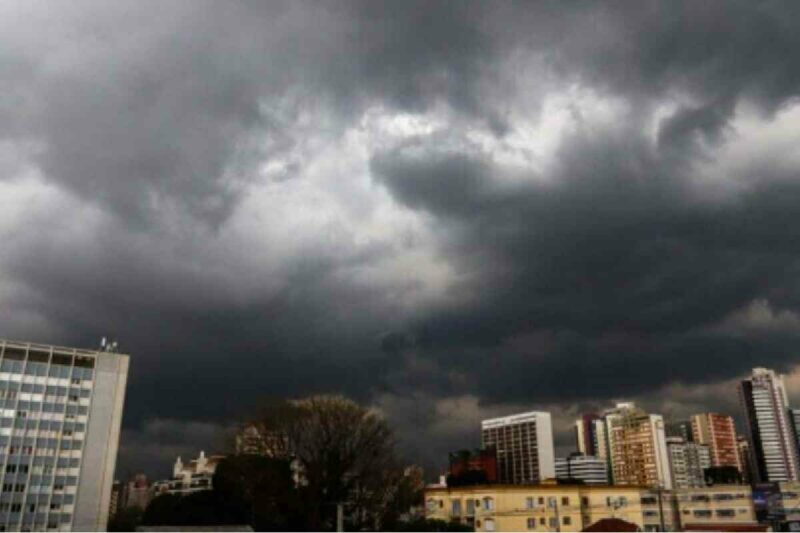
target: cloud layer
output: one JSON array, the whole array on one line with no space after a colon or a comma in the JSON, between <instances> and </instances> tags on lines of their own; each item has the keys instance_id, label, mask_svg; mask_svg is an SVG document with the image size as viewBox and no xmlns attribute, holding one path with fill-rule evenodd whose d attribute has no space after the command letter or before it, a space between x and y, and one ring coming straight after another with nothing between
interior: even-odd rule
<instances>
[{"instance_id":1,"label":"cloud layer","mask_svg":"<svg viewBox=\"0 0 800 533\"><path fill-rule=\"evenodd\" d=\"M82 2L64 6L34 2L5 2L0 8L0 308L0 336L88 347L111 335L133 356L124 438L155 443L137 457L134 446L123 449L124 469L155 471L179 446L162 431L172 419L196 429L198 448L214 445L209 427L225 427L265 396L297 396L317 392L342 392L383 409L397 425L409 459L435 465L450 446L476 444L479 417L536 407L554 410L562 448L570 417L618 398L634 398L680 417L702 407L734 410L732 380L757 364L791 372L800 331L800 263L798 259L800 92L798 6L789 2L643 2L633 5L538 3L358 2L316 3Z\"/></svg>"}]
</instances>

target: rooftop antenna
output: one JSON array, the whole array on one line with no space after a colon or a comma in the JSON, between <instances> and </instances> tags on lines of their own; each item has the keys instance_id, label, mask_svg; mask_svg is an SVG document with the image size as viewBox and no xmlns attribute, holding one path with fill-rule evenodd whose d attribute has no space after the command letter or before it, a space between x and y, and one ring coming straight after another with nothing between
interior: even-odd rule
<instances>
[{"instance_id":1,"label":"rooftop antenna","mask_svg":"<svg viewBox=\"0 0 800 533\"><path fill-rule=\"evenodd\" d=\"M118 350L118 341L109 341L106 337L102 337L100 347L100 351L112 353L116 353Z\"/></svg>"}]
</instances>

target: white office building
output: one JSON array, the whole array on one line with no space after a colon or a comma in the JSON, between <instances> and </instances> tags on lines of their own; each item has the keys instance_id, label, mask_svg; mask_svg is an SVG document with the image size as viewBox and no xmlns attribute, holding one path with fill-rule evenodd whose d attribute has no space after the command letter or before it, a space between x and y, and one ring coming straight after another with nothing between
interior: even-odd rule
<instances>
[{"instance_id":1,"label":"white office building","mask_svg":"<svg viewBox=\"0 0 800 533\"><path fill-rule=\"evenodd\" d=\"M105 530L108 518L129 362L128 356L114 353L15 342L0 340L0 482L0 529L7 531L90 531Z\"/></svg>"},{"instance_id":2,"label":"white office building","mask_svg":"<svg viewBox=\"0 0 800 533\"><path fill-rule=\"evenodd\" d=\"M497 454L498 476L500 482L517 484L538 483L555 477L555 466L551 414L546 412L529 412L482 421L482 444L484 448L494 446Z\"/></svg>"}]
</instances>

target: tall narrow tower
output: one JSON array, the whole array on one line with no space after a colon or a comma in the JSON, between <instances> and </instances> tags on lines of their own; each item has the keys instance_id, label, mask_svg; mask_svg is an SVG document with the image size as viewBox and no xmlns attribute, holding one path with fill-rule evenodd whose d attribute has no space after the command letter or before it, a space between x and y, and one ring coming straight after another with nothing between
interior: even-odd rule
<instances>
[{"instance_id":1,"label":"tall narrow tower","mask_svg":"<svg viewBox=\"0 0 800 533\"><path fill-rule=\"evenodd\" d=\"M788 401L782 377L771 370L763 368L754 368L751 377L740 382L739 388L740 398L748 428L747 434L754 461L756 480L761 482L798 481L799 477L797 446L789 417Z\"/></svg>"}]
</instances>

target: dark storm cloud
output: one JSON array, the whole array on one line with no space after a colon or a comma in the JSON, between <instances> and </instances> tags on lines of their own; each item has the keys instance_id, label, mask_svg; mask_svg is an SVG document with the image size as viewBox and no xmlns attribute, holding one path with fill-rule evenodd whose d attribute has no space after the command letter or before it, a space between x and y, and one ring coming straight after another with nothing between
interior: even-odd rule
<instances>
[{"instance_id":1,"label":"dark storm cloud","mask_svg":"<svg viewBox=\"0 0 800 533\"><path fill-rule=\"evenodd\" d=\"M90 346L105 334L117 337L134 356L127 406L126 440L151 443L138 459L149 465L189 445L165 435L166 420L186 419L199 442L264 396L341 391L383 407L405 432L418 429L448 446L465 436L479 417L544 404L566 417L588 405L656 390L666 406L677 385L728 380L757 363L788 371L800 331L793 318L800 309L797 250L800 191L797 160L759 145L759 126L789 147L798 134L781 114L795 106L800 86L798 6L790 2L490 3L406 2L272 3L72 3L70 8L26 2L0 7L0 195L0 317L3 336ZM126 465L136 464L137 444L122 448Z\"/></svg>"}]
</instances>

